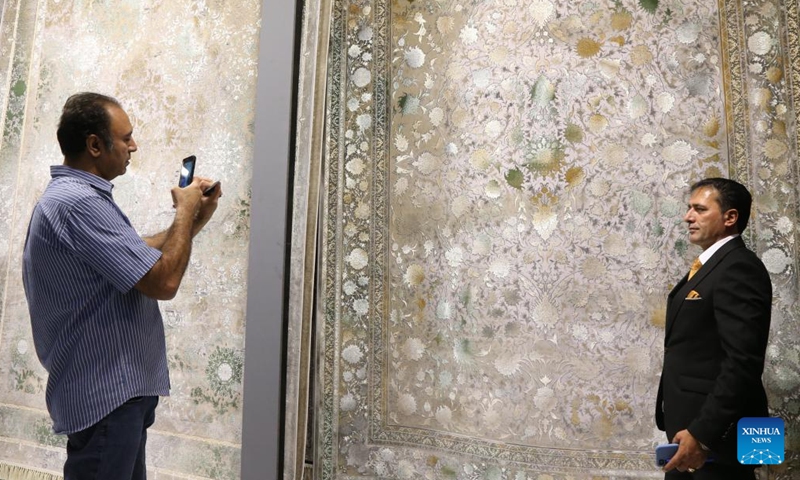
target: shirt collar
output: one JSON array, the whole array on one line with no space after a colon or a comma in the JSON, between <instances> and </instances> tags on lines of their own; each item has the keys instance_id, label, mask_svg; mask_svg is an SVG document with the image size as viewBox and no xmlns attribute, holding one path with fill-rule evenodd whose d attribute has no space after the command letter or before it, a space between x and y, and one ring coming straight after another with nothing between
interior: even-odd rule
<instances>
[{"instance_id":1,"label":"shirt collar","mask_svg":"<svg viewBox=\"0 0 800 480\"><path fill-rule=\"evenodd\" d=\"M111 195L113 187L114 187L112 183L96 175L86 171L70 167L66 165L52 165L50 168L51 177L54 179L61 178L72 178L87 184L100 191Z\"/></svg>"},{"instance_id":2,"label":"shirt collar","mask_svg":"<svg viewBox=\"0 0 800 480\"><path fill-rule=\"evenodd\" d=\"M704 264L725 244L729 241L739 236L741 236L737 233L726 237L721 239L716 242L711 246L702 252L699 256L700 261Z\"/></svg>"}]
</instances>

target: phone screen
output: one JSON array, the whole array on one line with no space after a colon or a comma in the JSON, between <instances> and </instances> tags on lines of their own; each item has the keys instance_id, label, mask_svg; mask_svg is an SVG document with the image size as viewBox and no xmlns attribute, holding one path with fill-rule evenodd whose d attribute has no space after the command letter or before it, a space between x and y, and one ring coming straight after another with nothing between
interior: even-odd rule
<instances>
[{"instance_id":1,"label":"phone screen","mask_svg":"<svg viewBox=\"0 0 800 480\"><path fill-rule=\"evenodd\" d=\"M181 169L179 181L179 187L183 188L187 186L192 183L196 160L196 156L192 155L183 159Z\"/></svg>"}]
</instances>

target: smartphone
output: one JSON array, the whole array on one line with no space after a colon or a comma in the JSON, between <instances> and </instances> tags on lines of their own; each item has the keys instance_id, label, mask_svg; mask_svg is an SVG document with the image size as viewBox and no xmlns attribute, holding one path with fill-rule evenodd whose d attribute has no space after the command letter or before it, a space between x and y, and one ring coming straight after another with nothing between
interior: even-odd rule
<instances>
[{"instance_id":1,"label":"smartphone","mask_svg":"<svg viewBox=\"0 0 800 480\"><path fill-rule=\"evenodd\" d=\"M661 467L665 466L676 453L680 444L670 444L662 444L657 446L655 450L655 462L657 467ZM715 459L713 452L708 452L708 454L705 463L713 463Z\"/></svg>"},{"instance_id":2,"label":"smartphone","mask_svg":"<svg viewBox=\"0 0 800 480\"><path fill-rule=\"evenodd\" d=\"M218 187L220 183L219 179L218 181L216 181L210 186L203 191L203 196L209 196L213 194Z\"/></svg>"},{"instance_id":3,"label":"smartphone","mask_svg":"<svg viewBox=\"0 0 800 480\"><path fill-rule=\"evenodd\" d=\"M655 462L656 466L660 468L665 466L678 450L679 444L663 444L656 446L655 451Z\"/></svg>"},{"instance_id":4,"label":"smartphone","mask_svg":"<svg viewBox=\"0 0 800 480\"><path fill-rule=\"evenodd\" d=\"M182 160L181 170L179 180L179 187L183 188L191 184L193 180L194 173L196 161L196 155L190 155Z\"/></svg>"}]
</instances>

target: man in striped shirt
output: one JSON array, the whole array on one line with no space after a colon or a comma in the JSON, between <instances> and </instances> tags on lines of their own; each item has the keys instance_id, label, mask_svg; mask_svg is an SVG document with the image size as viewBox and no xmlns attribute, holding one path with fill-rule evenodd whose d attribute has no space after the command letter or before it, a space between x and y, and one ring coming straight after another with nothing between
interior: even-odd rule
<instances>
[{"instance_id":1,"label":"man in striped shirt","mask_svg":"<svg viewBox=\"0 0 800 480\"><path fill-rule=\"evenodd\" d=\"M112 197L112 179L125 173L132 154L137 148L129 118L117 100L96 93L80 93L67 99L56 134L64 157L63 165L51 166L52 179L32 212L23 257L23 281L30 312L33 337L38 357L48 372L46 399L55 432L68 435L64 479L146 479L145 464L146 429L153 423L159 396L169 395L169 381L163 323L157 301L174 298L189 261L192 238L204 227L215 211L222 188L207 196L201 194L212 182L196 176L191 186L171 190L176 215L169 229L150 238L140 238Z\"/></svg>"}]
</instances>

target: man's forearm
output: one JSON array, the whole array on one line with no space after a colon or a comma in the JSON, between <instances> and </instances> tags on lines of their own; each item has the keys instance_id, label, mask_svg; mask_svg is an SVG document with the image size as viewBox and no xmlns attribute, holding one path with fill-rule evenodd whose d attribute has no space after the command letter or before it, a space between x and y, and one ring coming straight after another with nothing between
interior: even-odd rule
<instances>
[{"instance_id":1,"label":"man's forearm","mask_svg":"<svg viewBox=\"0 0 800 480\"><path fill-rule=\"evenodd\" d=\"M170 229L168 229L147 237L142 237L143 241L150 247L162 250ZM196 217L192 223L191 238L194 238L202 229L208 221L209 219L202 220Z\"/></svg>"},{"instance_id":2,"label":"man's forearm","mask_svg":"<svg viewBox=\"0 0 800 480\"><path fill-rule=\"evenodd\" d=\"M188 264L191 251L191 247L193 224L193 217L190 212L178 211L172 225L168 230L150 238L149 245L154 246L159 243L162 256L153 266L149 272L137 283L136 288L149 297L164 300L173 298L177 291Z\"/></svg>"},{"instance_id":3,"label":"man's forearm","mask_svg":"<svg viewBox=\"0 0 800 480\"><path fill-rule=\"evenodd\" d=\"M163 267L166 272L166 281L167 285L174 285L176 290L185 272L191 254L192 230L193 220L182 215L177 214L172 226L166 232L165 238L161 248L164 263Z\"/></svg>"},{"instance_id":4,"label":"man's forearm","mask_svg":"<svg viewBox=\"0 0 800 480\"><path fill-rule=\"evenodd\" d=\"M192 238L194 238L204 227L208 222L210 220L210 216L204 217L197 216L194 220L192 227Z\"/></svg>"},{"instance_id":5,"label":"man's forearm","mask_svg":"<svg viewBox=\"0 0 800 480\"><path fill-rule=\"evenodd\" d=\"M169 230L165 230L154 235L146 237L142 237L142 240L149 246L158 250L162 250L163 245L167 237L167 234Z\"/></svg>"}]
</instances>

